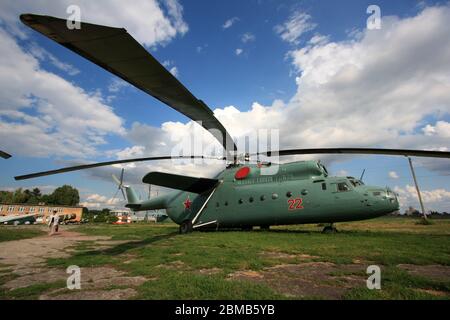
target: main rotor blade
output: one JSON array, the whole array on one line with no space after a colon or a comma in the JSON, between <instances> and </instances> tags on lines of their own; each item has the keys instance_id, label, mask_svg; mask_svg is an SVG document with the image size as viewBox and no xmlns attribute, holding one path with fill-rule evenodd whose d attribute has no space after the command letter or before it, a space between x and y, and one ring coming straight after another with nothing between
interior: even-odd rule
<instances>
[{"instance_id":1,"label":"main rotor blade","mask_svg":"<svg viewBox=\"0 0 450 320\"><path fill-rule=\"evenodd\" d=\"M22 180L44 176L73 171L81 170L86 169L117 164L121 164L126 163L148 161L158 160L181 159L205 159L226 160L226 158L219 158L200 156L160 156L158 157L150 157L127 159L119 160L103 162L73 166L52 170L24 175L18 176L15 177L15 180Z\"/></svg>"},{"instance_id":2,"label":"main rotor blade","mask_svg":"<svg viewBox=\"0 0 450 320\"><path fill-rule=\"evenodd\" d=\"M5 158L3 159L7 159L11 157L11 155L1 150L0 151L0 157Z\"/></svg>"},{"instance_id":3,"label":"main rotor blade","mask_svg":"<svg viewBox=\"0 0 450 320\"><path fill-rule=\"evenodd\" d=\"M251 154L252 156L257 155L265 155L269 156L274 155L285 156L294 155L317 154L369 154L401 156L431 157L442 158L450 158L450 152L446 151L435 151L421 150L399 149L368 148L313 148L309 149L291 149L275 151L270 151Z\"/></svg>"},{"instance_id":4,"label":"main rotor blade","mask_svg":"<svg viewBox=\"0 0 450 320\"><path fill-rule=\"evenodd\" d=\"M79 28L71 29L67 28L67 20L48 16L29 14L23 14L19 17L24 24L114 74L195 121L202 121L201 125L211 133L222 145L230 157L232 150L236 152L237 148L230 135L204 102L198 99L185 87L124 29L86 23L81 23Z\"/></svg>"}]
</instances>

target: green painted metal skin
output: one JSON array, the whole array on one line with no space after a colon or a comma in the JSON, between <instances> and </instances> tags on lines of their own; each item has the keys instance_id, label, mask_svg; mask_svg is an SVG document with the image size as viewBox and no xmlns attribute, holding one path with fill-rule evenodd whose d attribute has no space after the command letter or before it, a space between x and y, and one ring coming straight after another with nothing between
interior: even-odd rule
<instances>
[{"instance_id":1,"label":"green painted metal skin","mask_svg":"<svg viewBox=\"0 0 450 320\"><path fill-rule=\"evenodd\" d=\"M215 221L213 227L238 227L261 226L314 223L330 223L368 219L384 215L400 209L396 195L388 188L364 185L359 180L349 177L330 177L323 165L315 161L302 161L278 165L278 173L271 175L261 175L262 166L251 164L242 164L228 167L214 178L220 180L214 192L193 226ZM211 193L211 189L203 194L199 194L181 191L176 191L142 202L136 201L136 197L130 197L128 206L137 210L166 209L168 216L175 222L180 224L195 217ZM250 167L250 172L246 177L240 180L235 178L236 171L244 167ZM338 183L345 186L346 191L339 191Z\"/></svg>"}]
</instances>

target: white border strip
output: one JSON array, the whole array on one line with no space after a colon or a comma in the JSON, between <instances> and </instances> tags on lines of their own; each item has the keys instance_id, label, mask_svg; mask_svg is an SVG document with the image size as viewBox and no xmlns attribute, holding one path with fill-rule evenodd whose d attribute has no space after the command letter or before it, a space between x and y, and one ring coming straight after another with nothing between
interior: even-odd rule
<instances>
[{"instance_id":1,"label":"white border strip","mask_svg":"<svg viewBox=\"0 0 450 320\"><path fill-rule=\"evenodd\" d=\"M194 225L193 228L196 228L211 224L216 223L217 223L217 220L213 220L215 221L212 221L204 223L198 225Z\"/></svg>"}]
</instances>

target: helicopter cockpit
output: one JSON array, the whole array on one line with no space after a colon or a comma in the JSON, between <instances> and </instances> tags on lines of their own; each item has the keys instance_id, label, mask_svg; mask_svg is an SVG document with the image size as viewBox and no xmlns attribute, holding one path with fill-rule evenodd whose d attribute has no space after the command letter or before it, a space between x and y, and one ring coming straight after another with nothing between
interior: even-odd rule
<instances>
[{"instance_id":1,"label":"helicopter cockpit","mask_svg":"<svg viewBox=\"0 0 450 320\"><path fill-rule=\"evenodd\" d=\"M364 186L364 183L360 180L350 176L348 176L347 179L351 182L354 187L363 186Z\"/></svg>"}]
</instances>

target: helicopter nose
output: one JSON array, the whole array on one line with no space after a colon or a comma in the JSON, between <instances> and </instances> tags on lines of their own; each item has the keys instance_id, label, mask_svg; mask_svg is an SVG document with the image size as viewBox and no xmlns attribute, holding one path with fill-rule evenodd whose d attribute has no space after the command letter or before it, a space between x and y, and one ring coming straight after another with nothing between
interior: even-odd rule
<instances>
[{"instance_id":1,"label":"helicopter nose","mask_svg":"<svg viewBox=\"0 0 450 320\"><path fill-rule=\"evenodd\" d=\"M366 204L371 208L372 212L375 217L393 212L399 210L399 204L398 199L396 193L391 190L390 188L386 187L385 188L381 187L377 187L373 186L375 187L370 187L365 191L364 196L366 196Z\"/></svg>"},{"instance_id":2,"label":"helicopter nose","mask_svg":"<svg viewBox=\"0 0 450 320\"><path fill-rule=\"evenodd\" d=\"M386 199L389 203L389 206L394 210L392 211L399 210L399 203L398 199L397 194L388 187L386 187Z\"/></svg>"}]
</instances>

